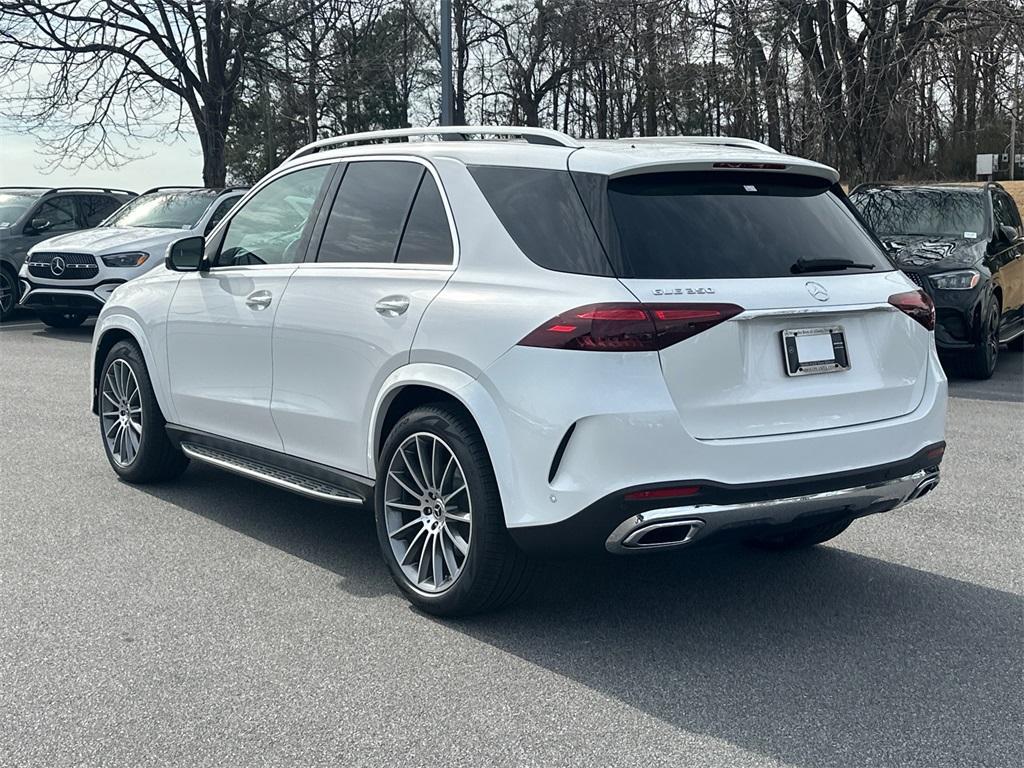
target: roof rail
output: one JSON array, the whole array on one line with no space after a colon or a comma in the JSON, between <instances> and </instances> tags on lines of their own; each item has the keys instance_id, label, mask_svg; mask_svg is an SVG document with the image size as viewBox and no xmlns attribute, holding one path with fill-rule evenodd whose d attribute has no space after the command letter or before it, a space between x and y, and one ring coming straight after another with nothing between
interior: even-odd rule
<instances>
[{"instance_id":1,"label":"roof rail","mask_svg":"<svg viewBox=\"0 0 1024 768\"><path fill-rule=\"evenodd\" d=\"M532 144L579 148L583 146L579 141L564 133L554 130L532 127L510 126L441 126L437 127L407 128L372 131L338 136L319 140L302 147L287 158L286 162L299 157L330 147L417 137L435 136L450 140L466 140L471 136L490 136L519 137Z\"/></svg>"},{"instance_id":2,"label":"roof rail","mask_svg":"<svg viewBox=\"0 0 1024 768\"><path fill-rule=\"evenodd\" d=\"M676 136L658 136L624 137L617 140L622 142L645 143L675 143L729 146L778 153L775 149L763 143L749 139L724 136L689 136L680 135Z\"/></svg>"},{"instance_id":3,"label":"roof rail","mask_svg":"<svg viewBox=\"0 0 1024 768\"><path fill-rule=\"evenodd\" d=\"M140 196L160 191L176 189L180 190L189 189L202 189L206 188L199 185L168 185L166 186L159 186L148 189L142 193L140 193Z\"/></svg>"},{"instance_id":4,"label":"roof rail","mask_svg":"<svg viewBox=\"0 0 1024 768\"><path fill-rule=\"evenodd\" d=\"M50 187L26 185L2 186L0 189L44 190L44 195L60 192L79 191L100 191L110 193L123 193L135 195L134 191L119 188L101 187L76 186L62 187Z\"/></svg>"}]
</instances>

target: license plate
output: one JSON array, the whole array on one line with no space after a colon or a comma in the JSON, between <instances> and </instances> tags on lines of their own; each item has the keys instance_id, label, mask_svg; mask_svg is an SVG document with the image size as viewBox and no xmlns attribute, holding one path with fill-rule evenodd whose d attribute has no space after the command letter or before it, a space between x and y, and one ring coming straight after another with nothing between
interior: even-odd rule
<instances>
[{"instance_id":1,"label":"license plate","mask_svg":"<svg viewBox=\"0 0 1024 768\"><path fill-rule=\"evenodd\" d=\"M796 376L843 371L850 368L848 353L843 329L837 326L786 330L782 332L782 342L787 375Z\"/></svg>"}]
</instances>

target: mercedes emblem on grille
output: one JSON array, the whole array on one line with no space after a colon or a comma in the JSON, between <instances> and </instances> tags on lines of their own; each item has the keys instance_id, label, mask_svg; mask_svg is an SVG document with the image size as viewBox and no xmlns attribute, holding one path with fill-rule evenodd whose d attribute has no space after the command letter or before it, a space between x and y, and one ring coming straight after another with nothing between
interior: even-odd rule
<instances>
[{"instance_id":1,"label":"mercedes emblem on grille","mask_svg":"<svg viewBox=\"0 0 1024 768\"><path fill-rule=\"evenodd\" d=\"M829 301L829 294L827 290L821 283L810 281L804 284L811 297L821 302Z\"/></svg>"},{"instance_id":2,"label":"mercedes emblem on grille","mask_svg":"<svg viewBox=\"0 0 1024 768\"><path fill-rule=\"evenodd\" d=\"M60 276L65 272L67 265L64 259L60 256L56 256L51 259L50 266L51 271L54 276Z\"/></svg>"}]
</instances>

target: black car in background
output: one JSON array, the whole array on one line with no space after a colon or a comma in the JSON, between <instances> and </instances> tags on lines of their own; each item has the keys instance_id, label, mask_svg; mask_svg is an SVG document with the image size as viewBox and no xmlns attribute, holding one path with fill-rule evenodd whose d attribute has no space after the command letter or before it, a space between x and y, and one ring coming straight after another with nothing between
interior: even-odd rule
<instances>
[{"instance_id":1,"label":"black car in background","mask_svg":"<svg viewBox=\"0 0 1024 768\"><path fill-rule=\"evenodd\" d=\"M134 192L105 188L70 188L0 187L0 322L6 320L13 312L19 297L18 272L30 247L49 237L95 226L125 203L137 196Z\"/></svg>"},{"instance_id":2,"label":"black car in background","mask_svg":"<svg viewBox=\"0 0 1024 768\"><path fill-rule=\"evenodd\" d=\"M1020 215L1012 198L998 183L975 187L946 185L908 186L873 184L859 185L848 197L887 248L899 267L934 299L937 313L936 343L943 360L972 378L990 378L995 369L1001 343L1009 343L1019 349L1024 338L1024 242Z\"/></svg>"}]
</instances>

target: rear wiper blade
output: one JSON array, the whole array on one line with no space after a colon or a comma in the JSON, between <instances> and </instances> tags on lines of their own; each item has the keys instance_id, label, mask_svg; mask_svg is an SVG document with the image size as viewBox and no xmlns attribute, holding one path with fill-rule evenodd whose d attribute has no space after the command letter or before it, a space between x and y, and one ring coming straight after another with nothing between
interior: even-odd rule
<instances>
[{"instance_id":1,"label":"rear wiper blade","mask_svg":"<svg viewBox=\"0 0 1024 768\"><path fill-rule=\"evenodd\" d=\"M791 266L790 270L793 274L850 269L874 269L876 265L865 263L860 263L847 259L831 259L827 258L819 259L806 259L800 258Z\"/></svg>"}]
</instances>

